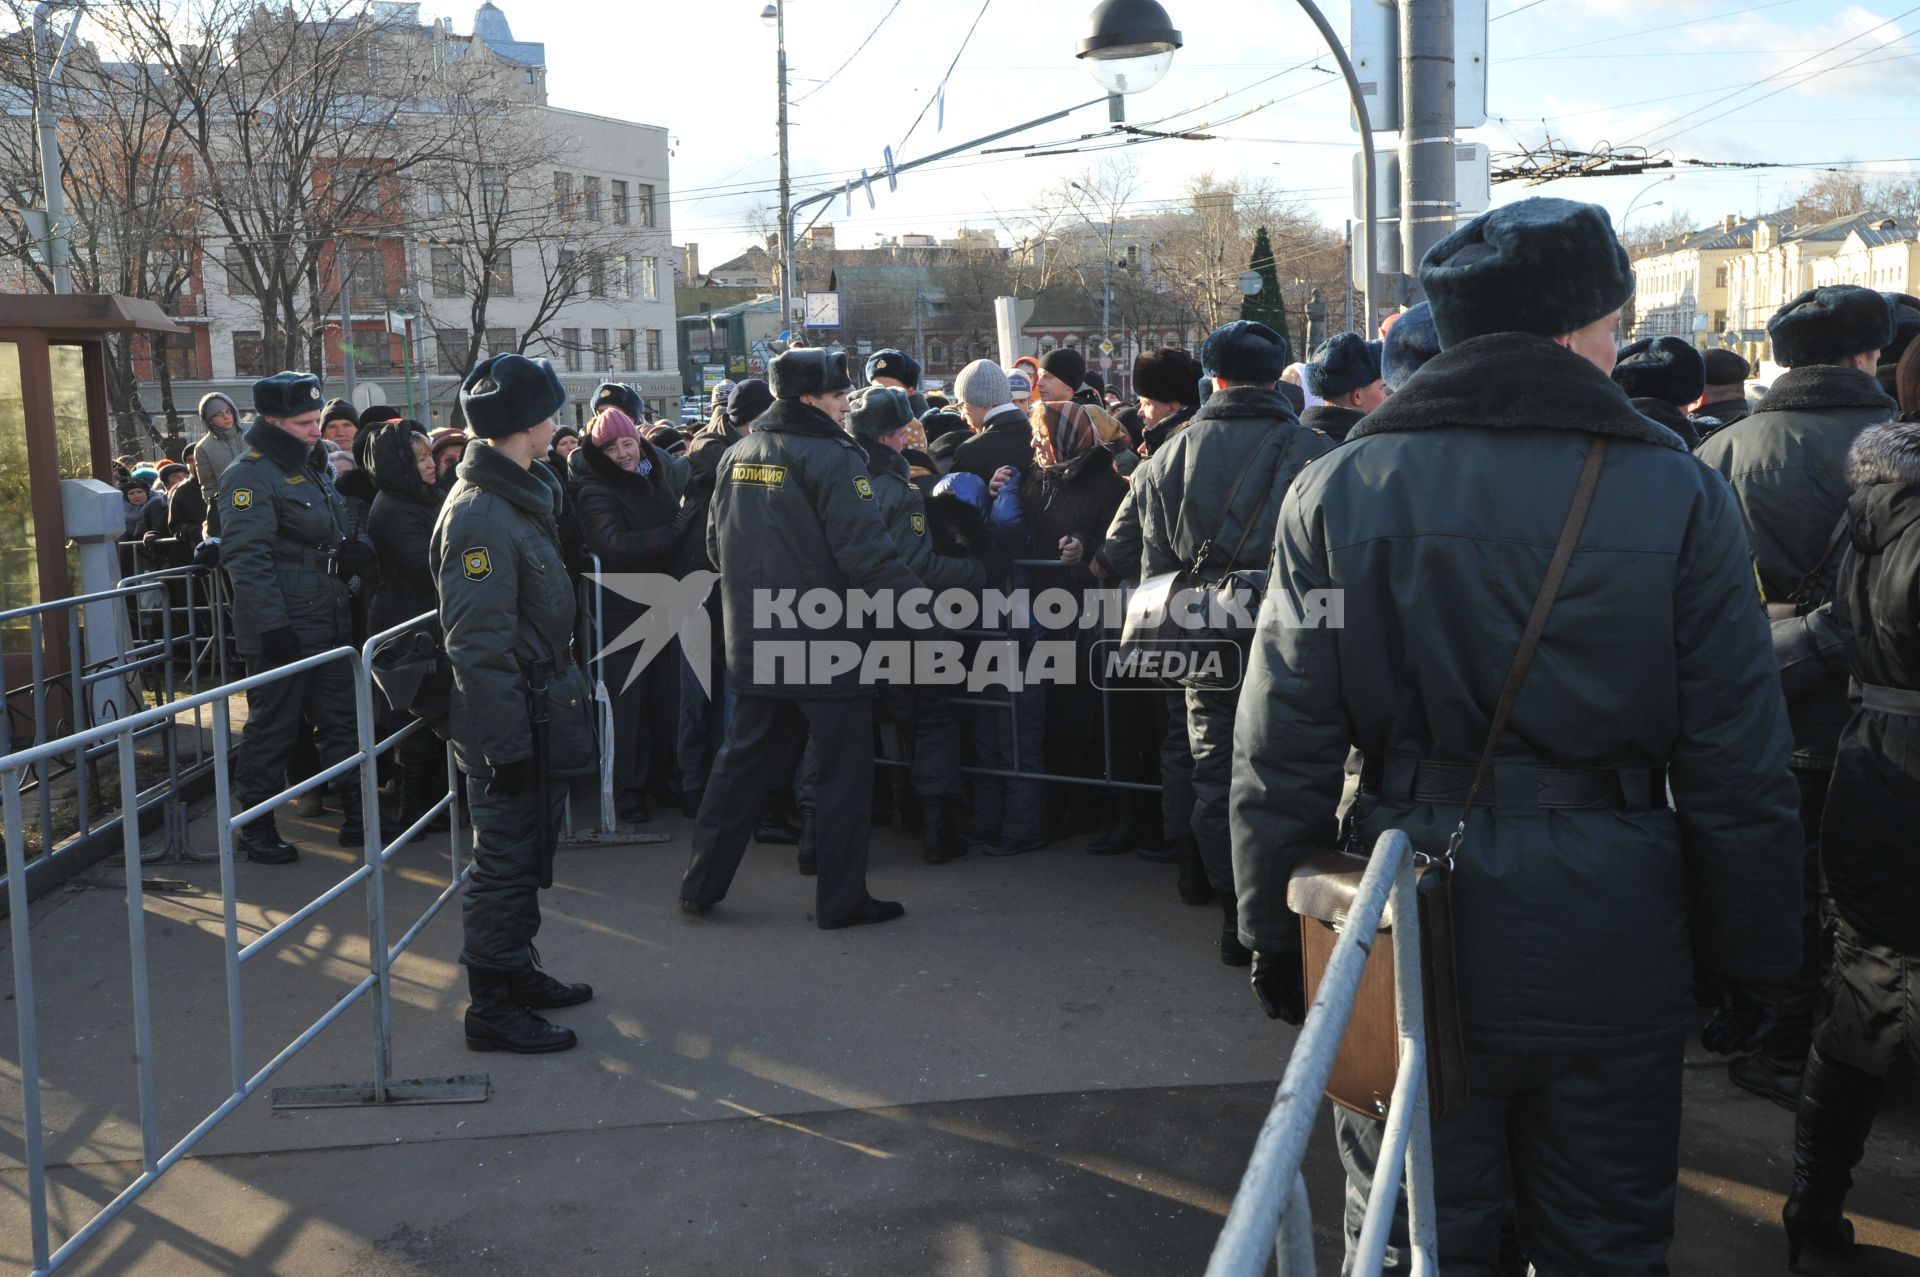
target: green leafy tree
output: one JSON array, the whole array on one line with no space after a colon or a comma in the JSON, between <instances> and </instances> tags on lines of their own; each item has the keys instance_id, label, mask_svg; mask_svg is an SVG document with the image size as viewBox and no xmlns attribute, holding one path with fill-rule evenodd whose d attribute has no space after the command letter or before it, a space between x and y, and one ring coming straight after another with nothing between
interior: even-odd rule
<instances>
[{"instance_id":1,"label":"green leafy tree","mask_svg":"<svg viewBox=\"0 0 1920 1277\"><path fill-rule=\"evenodd\" d=\"M1263 323L1277 332L1292 346L1285 299L1280 286L1275 260L1266 226L1257 228L1249 267L1260 276L1261 286L1257 293L1243 298L1240 319Z\"/></svg>"}]
</instances>

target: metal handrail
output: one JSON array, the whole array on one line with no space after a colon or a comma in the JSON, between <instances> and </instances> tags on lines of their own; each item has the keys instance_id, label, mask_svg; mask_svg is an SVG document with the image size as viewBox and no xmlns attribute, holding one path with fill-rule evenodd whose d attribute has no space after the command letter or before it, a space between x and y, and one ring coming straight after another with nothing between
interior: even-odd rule
<instances>
[{"instance_id":1,"label":"metal handrail","mask_svg":"<svg viewBox=\"0 0 1920 1277\"><path fill-rule=\"evenodd\" d=\"M1382 1271L1401 1180L1393 1168L1404 1159L1413 1275L1438 1274L1424 1015L1413 848L1404 831L1390 829L1377 840L1351 909L1343 925L1206 1271L1207 1277L1257 1277L1266 1272L1269 1252L1276 1254L1282 1277L1315 1272L1310 1219L1302 1166L1323 1093L1330 1077L1384 910L1392 908L1392 942L1400 1064L1361 1233L1347 1271L1367 1277Z\"/></svg>"}]
</instances>

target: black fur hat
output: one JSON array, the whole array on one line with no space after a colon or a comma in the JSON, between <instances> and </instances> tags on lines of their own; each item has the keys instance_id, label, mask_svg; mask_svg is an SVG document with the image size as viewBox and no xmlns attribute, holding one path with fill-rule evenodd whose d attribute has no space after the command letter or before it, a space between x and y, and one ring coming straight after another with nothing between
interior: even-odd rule
<instances>
[{"instance_id":1,"label":"black fur hat","mask_svg":"<svg viewBox=\"0 0 1920 1277\"><path fill-rule=\"evenodd\" d=\"M625 383L605 382L597 387L590 402L589 415L597 415L601 409L611 406L619 409L637 423L645 419L645 409L642 399L635 388Z\"/></svg>"},{"instance_id":2,"label":"black fur hat","mask_svg":"<svg viewBox=\"0 0 1920 1277\"><path fill-rule=\"evenodd\" d=\"M1635 281L1628 255L1616 236L1606 210L1596 205L1539 196L1486 212L1432 246L1419 266L1419 277L1430 303L1443 350L1478 335L1499 332L1523 332L1554 336L1576 331L1620 309L1633 294Z\"/></svg>"},{"instance_id":3,"label":"black fur hat","mask_svg":"<svg viewBox=\"0 0 1920 1277\"><path fill-rule=\"evenodd\" d=\"M832 352L819 348L798 348L784 351L773 360L771 367L771 389L776 400L795 400L805 396L820 396L850 389L852 384L848 371L848 361L845 352Z\"/></svg>"},{"instance_id":4,"label":"black fur hat","mask_svg":"<svg viewBox=\"0 0 1920 1277\"><path fill-rule=\"evenodd\" d=\"M1136 358L1133 368L1133 389L1137 395L1160 402L1193 405L1200 403L1199 381L1204 374L1198 361L1185 350L1170 347L1144 352Z\"/></svg>"},{"instance_id":5,"label":"black fur hat","mask_svg":"<svg viewBox=\"0 0 1920 1277\"><path fill-rule=\"evenodd\" d=\"M1882 293L1893 309L1895 330L1893 340L1881 350L1880 366L1897 364L1907 349L1920 334L1920 298L1896 292Z\"/></svg>"},{"instance_id":6,"label":"black fur hat","mask_svg":"<svg viewBox=\"0 0 1920 1277\"><path fill-rule=\"evenodd\" d=\"M1358 334L1346 332L1337 334L1319 348L1304 368L1304 378L1308 391L1323 399L1330 399L1367 386L1382 378L1377 349Z\"/></svg>"},{"instance_id":7,"label":"black fur hat","mask_svg":"<svg viewBox=\"0 0 1920 1277\"><path fill-rule=\"evenodd\" d=\"M472 433L483 438L498 439L529 429L553 417L567 401L567 395L549 359L533 360L514 352L494 356L477 364L464 381L460 393L460 406Z\"/></svg>"},{"instance_id":8,"label":"black fur hat","mask_svg":"<svg viewBox=\"0 0 1920 1277\"><path fill-rule=\"evenodd\" d=\"M907 394L898 388L869 385L854 394L846 425L847 429L857 437L878 437L908 426L915 421Z\"/></svg>"},{"instance_id":9,"label":"black fur hat","mask_svg":"<svg viewBox=\"0 0 1920 1277\"><path fill-rule=\"evenodd\" d=\"M1223 325L1210 334L1203 345L1201 360L1205 374L1232 382L1262 384L1276 382L1292 360L1291 351L1286 339L1269 327L1256 321L1240 320Z\"/></svg>"},{"instance_id":10,"label":"black fur hat","mask_svg":"<svg viewBox=\"0 0 1920 1277\"><path fill-rule=\"evenodd\" d=\"M404 414L396 408L383 404L376 404L360 412L357 423L363 430L378 424L403 419Z\"/></svg>"},{"instance_id":11,"label":"black fur hat","mask_svg":"<svg viewBox=\"0 0 1920 1277\"><path fill-rule=\"evenodd\" d=\"M1706 384L1710 386L1732 386L1741 385L1752 375L1753 369L1746 359L1733 350L1713 349L1704 353L1703 360Z\"/></svg>"},{"instance_id":12,"label":"black fur hat","mask_svg":"<svg viewBox=\"0 0 1920 1277\"><path fill-rule=\"evenodd\" d=\"M1705 361L1693 345L1677 335L1638 340L1619 349L1612 379L1631 398L1655 398L1678 408L1700 398L1706 386Z\"/></svg>"},{"instance_id":13,"label":"black fur hat","mask_svg":"<svg viewBox=\"0 0 1920 1277\"><path fill-rule=\"evenodd\" d=\"M1381 361L1383 378L1391 389L1398 391L1419 368L1439 353L1440 343L1430 304L1423 301L1405 310L1389 330L1385 339Z\"/></svg>"},{"instance_id":14,"label":"black fur hat","mask_svg":"<svg viewBox=\"0 0 1920 1277\"><path fill-rule=\"evenodd\" d=\"M1788 368L1834 360L1884 349L1895 337L1894 313L1885 295L1858 285L1837 285L1808 290L1781 307L1767 323L1775 361Z\"/></svg>"},{"instance_id":15,"label":"black fur hat","mask_svg":"<svg viewBox=\"0 0 1920 1277\"><path fill-rule=\"evenodd\" d=\"M309 373L284 371L255 382L253 386L254 410L262 417L289 418L320 411L325 405L320 378Z\"/></svg>"}]
</instances>

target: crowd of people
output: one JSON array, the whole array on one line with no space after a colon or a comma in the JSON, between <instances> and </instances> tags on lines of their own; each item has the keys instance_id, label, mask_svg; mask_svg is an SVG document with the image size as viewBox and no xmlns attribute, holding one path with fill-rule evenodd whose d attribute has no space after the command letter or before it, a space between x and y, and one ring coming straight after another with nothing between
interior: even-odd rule
<instances>
[{"instance_id":1,"label":"crowd of people","mask_svg":"<svg viewBox=\"0 0 1920 1277\"><path fill-rule=\"evenodd\" d=\"M1741 1086L1797 1111L1790 1246L1846 1246L1843 1201L1889 1076L1920 1048L1920 874L1906 838L1920 804L1906 733L1920 712L1915 563L1920 530L1920 300L1853 286L1817 288L1784 305L1768 326L1779 375L1761 389L1741 356L1668 336L1616 345L1633 272L1602 209L1535 198L1483 215L1435 246L1419 270L1426 298L1370 334L1340 333L1297 361L1284 336L1249 320L1138 359L1124 400L1072 348L961 369L948 396L927 393L910 354L881 349L856 378L842 352L793 347L762 378L718 385L702 429L654 423L631 386L600 385L583 431L555 424L567 395L547 362L496 355L464 379L459 431L324 400L318 378L289 371L255 385L252 424L221 394L201 402L205 432L179 461L123 464L129 534L155 562L216 564L231 577L236 644L250 671L279 667L434 611L453 743L476 840L464 917L473 1049L564 1051L576 1035L540 1014L593 996L540 970L532 947L564 798L610 749L618 815L639 824L674 805L695 824L679 908L706 919L723 900L750 841L793 845L822 929L891 922L906 910L866 890L872 821L917 836L925 863L1025 855L1059 843L1166 863L1179 901L1220 908L1219 960L1246 969L1266 1014L1297 1024L1305 1013L1301 926L1286 889L1305 852L1402 829L1449 867L1472 1103L1434 1122L1442 1266L1449 1272L1499 1272L1503 1243L1545 1271L1662 1273L1673 1226L1682 1047L1699 1022ZM1096 689L1083 675L971 696L924 680L795 679L755 658L779 634L755 592L1063 590L1075 598L1173 575L1293 602L1329 590L1344 598L1340 625L1265 625L1241 638L1246 678ZM337 662L256 689L234 781L244 807L352 753L352 697ZM602 573L688 579L714 573L708 658L614 642L649 606L598 581ZM395 761L402 828L446 796L438 741L419 731ZM599 654L575 607L583 583L596 599L613 737L597 741L587 671ZM1371 1181L1381 1124L1341 1109L1338 1147L1354 1185ZM296 859L268 812L238 835L253 862ZM1047 635L1024 623L943 637L1026 652ZM362 839L359 787L338 786L342 844ZM382 707L387 731L420 704Z\"/></svg>"}]
</instances>

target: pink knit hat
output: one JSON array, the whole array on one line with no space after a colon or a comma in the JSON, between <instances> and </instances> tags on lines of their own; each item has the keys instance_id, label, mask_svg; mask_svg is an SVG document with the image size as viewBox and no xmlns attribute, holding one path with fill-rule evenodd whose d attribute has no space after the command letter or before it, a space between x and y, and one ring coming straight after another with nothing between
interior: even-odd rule
<instances>
[{"instance_id":1,"label":"pink knit hat","mask_svg":"<svg viewBox=\"0 0 1920 1277\"><path fill-rule=\"evenodd\" d=\"M609 407L602 409L594 418L587 429L587 439L602 450L615 440L622 438L640 439L640 434L632 418L619 408Z\"/></svg>"}]
</instances>

